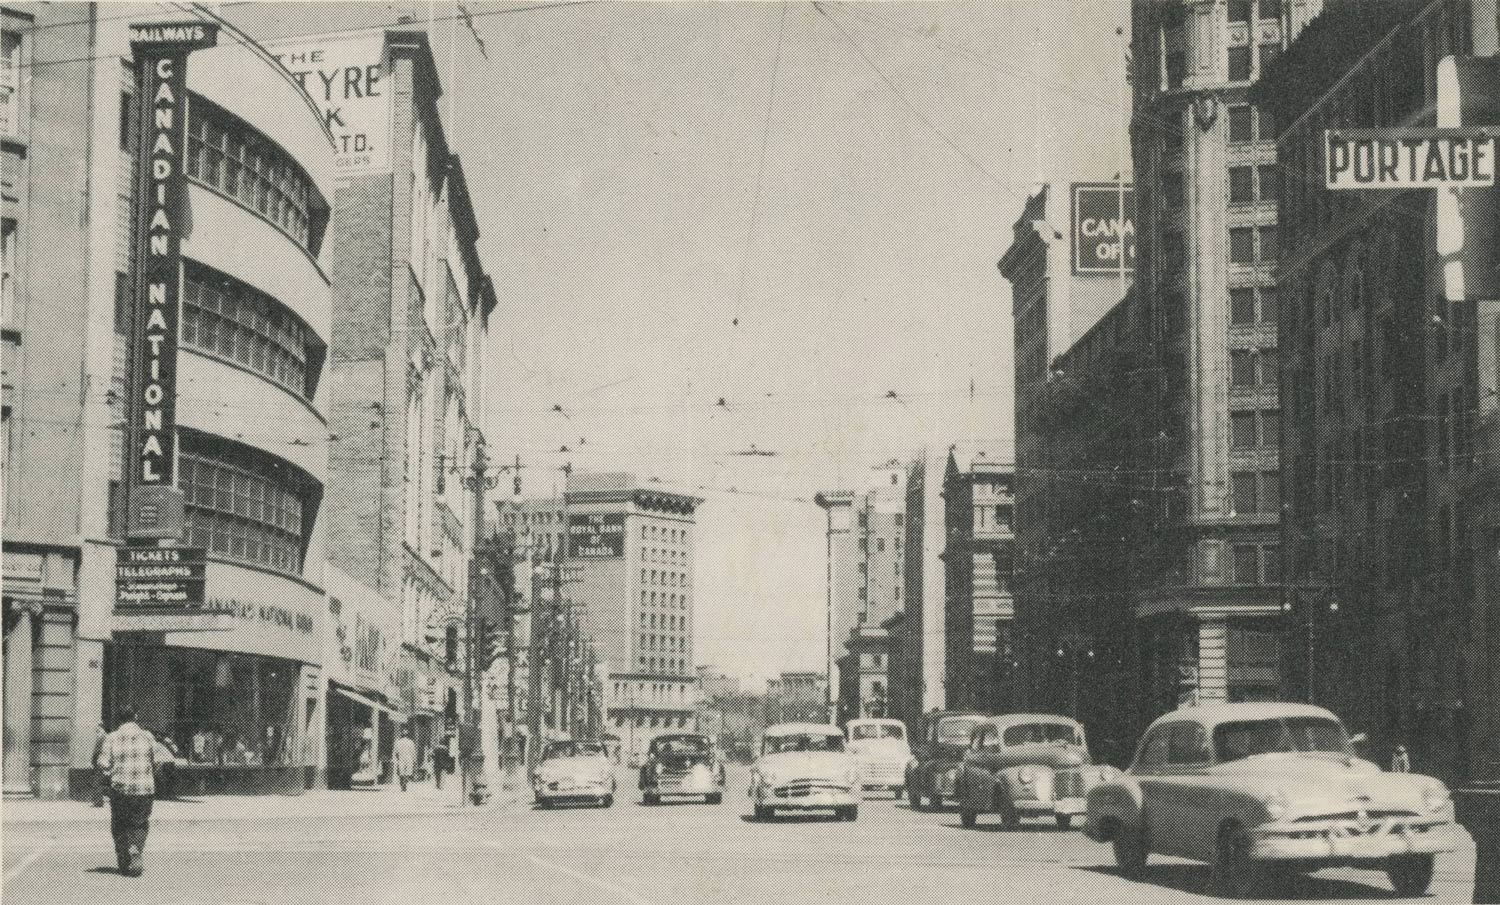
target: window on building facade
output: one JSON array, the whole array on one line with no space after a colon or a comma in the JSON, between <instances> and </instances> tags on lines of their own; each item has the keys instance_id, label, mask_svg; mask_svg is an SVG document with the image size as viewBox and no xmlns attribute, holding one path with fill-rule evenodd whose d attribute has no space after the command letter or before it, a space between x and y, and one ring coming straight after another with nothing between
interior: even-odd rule
<instances>
[{"instance_id":1,"label":"window on building facade","mask_svg":"<svg viewBox=\"0 0 1500 905\"><path fill-rule=\"evenodd\" d=\"M1167 230L1162 233L1162 246L1165 272L1170 276L1176 276L1186 272L1187 258L1184 234L1178 230Z\"/></svg>"},{"instance_id":2,"label":"window on building facade","mask_svg":"<svg viewBox=\"0 0 1500 905\"><path fill-rule=\"evenodd\" d=\"M1228 80L1233 81L1247 81L1251 78L1252 48L1248 45L1241 45L1228 47Z\"/></svg>"},{"instance_id":3,"label":"window on building facade","mask_svg":"<svg viewBox=\"0 0 1500 905\"><path fill-rule=\"evenodd\" d=\"M1261 287L1259 291L1260 304L1259 309L1260 320L1265 323L1276 323L1278 319L1279 296L1276 287Z\"/></svg>"},{"instance_id":4,"label":"window on building facade","mask_svg":"<svg viewBox=\"0 0 1500 905\"><path fill-rule=\"evenodd\" d=\"M1259 71L1264 74L1280 55L1282 49L1280 44L1275 42L1261 43L1258 48L1259 52Z\"/></svg>"},{"instance_id":5,"label":"window on building facade","mask_svg":"<svg viewBox=\"0 0 1500 905\"><path fill-rule=\"evenodd\" d=\"M185 495L188 545L205 547L214 555L266 566L279 571L295 574L301 572L304 543L304 502L306 490L298 486L290 470L271 457L245 448L185 439L179 462L179 480Z\"/></svg>"},{"instance_id":6,"label":"window on building facade","mask_svg":"<svg viewBox=\"0 0 1500 905\"><path fill-rule=\"evenodd\" d=\"M1251 13L1253 5L1251 0L1229 0L1228 7L1228 11L1229 21L1236 23L1248 23L1251 18Z\"/></svg>"},{"instance_id":7,"label":"window on building facade","mask_svg":"<svg viewBox=\"0 0 1500 905\"><path fill-rule=\"evenodd\" d=\"M1259 184L1259 201L1279 201L1280 191L1279 168L1273 164L1265 164L1257 166L1257 176Z\"/></svg>"},{"instance_id":8,"label":"window on building facade","mask_svg":"<svg viewBox=\"0 0 1500 905\"><path fill-rule=\"evenodd\" d=\"M1232 472L1231 477L1231 486L1233 513L1239 515L1252 514L1257 512L1257 483L1258 477L1255 472Z\"/></svg>"},{"instance_id":9,"label":"window on building facade","mask_svg":"<svg viewBox=\"0 0 1500 905\"><path fill-rule=\"evenodd\" d=\"M1239 104L1228 106L1228 139L1231 144L1238 144L1249 143L1254 140L1252 106Z\"/></svg>"},{"instance_id":10,"label":"window on building facade","mask_svg":"<svg viewBox=\"0 0 1500 905\"><path fill-rule=\"evenodd\" d=\"M1272 225L1258 227L1258 234L1259 242L1258 261L1275 263L1278 253L1277 242L1278 234L1277 227Z\"/></svg>"},{"instance_id":11,"label":"window on building facade","mask_svg":"<svg viewBox=\"0 0 1500 905\"><path fill-rule=\"evenodd\" d=\"M314 223L313 200L316 196L311 179L299 164L247 123L195 94L190 100L186 170L188 177L239 203L280 229L309 251L316 253L321 242L321 223Z\"/></svg>"},{"instance_id":12,"label":"window on building facade","mask_svg":"<svg viewBox=\"0 0 1500 905\"><path fill-rule=\"evenodd\" d=\"M1258 18L1265 20L1276 20L1280 18L1281 14L1281 0L1259 0L1258 5Z\"/></svg>"},{"instance_id":13,"label":"window on building facade","mask_svg":"<svg viewBox=\"0 0 1500 905\"><path fill-rule=\"evenodd\" d=\"M1260 584L1260 571L1259 550L1256 544L1235 544L1232 548L1233 582L1242 585L1251 585Z\"/></svg>"},{"instance_id":14,"label":"window on building facade","mask_svg":"<svg viewBox=\"0 0 1500 905\"><path fill-rule=\"evenodd\" d=\"M1273 386L1279 383L1279 357L1278 350L1274 348L1264 348L1258 350L1259 368L1259 381L1262 385Z\"/></svg>"},{"instance_id":15,"label":"window on building facade","mask_svg":"<svg viewBox=\"0 0 1500 905\"><path fill-rule=\"evenodd\" d=\"M1237 166L1229 168L1229 201L1233 204L1246 204L1251 203L1255 200L1254 189L1254 172L1251 166Z\"/></svg>"},{"instance_id":16,"label":"window on building facade","mask_svg":"<svg viewBox=\"0 0 1500 905\"><path fill-rule=\"evenodd\" d=\"M191 264L185 269L182 311L181 340L184 345L237 363L306 398L310 398L312 389L309 367L309 332L303 322L278 302L240 282L208 268Z\"/></svg>"},{"instance_id":17,"label":"window on building facade","mask_svg":"<svg viewBox=\"0 0 1500 905\"><path fill-rule=\"evenodd\" d=\"M1163 173L1162 180L1163 195L1166 206L1169 210L1181 210L1185 204L1185 192L1184 175L1179 171L1168 171Z\"/></svg>"},{"instance_id":18,"label":"window on building facade","mask_svg":"<svg viewBox=\"0 0 1500 905\"><path fill-rule=\"evenodd\" d=\"M1273 584L1281 582L1281 557L1279 544L1267 544L1261 547L1262 556L1263 578L1264 583Z\"/></svg>"},{"instance_id":19,"label":"window on building facade","mask_svg":"<svg viewBox=\"0 0 1500 905\"><path fill-rule=\"evenodd\" d=\"M22 54L23 39L21 33L9 30L0 31L0 134L12 137L20 135L20 123L22 116L20 87L22 83L21 71L23 67Z\"/></svg>"},{"instance_id":20,"label":"window on building facade","mask_svg":"<svg viewBox=\"0 0 1500 905\"><path fill-rule=\"evenodd\" d=\"M1281 414L1279 410L1268 410L1261 412L1261 445L1267 447L1280 447Z\"/></svg>"},{"instance_id":21,"label":"window on building facade","mask_svg":"<svg viewBox=\"0 0 1500 905\"><path fill-rule=\"evenodd\" d=\"M16 315L15 304L17 293L17 246L18 232L17 221L11 218L2 218L0 222L0 323L10 324Z\"/></svg>"},{"instance_id":22,"label":"window on building facade","mask_svg":"<svg viewBox=\"0 0 1500 905\"><path fill-rule=\"evenodd\" d=\"M1249 388L1256 385L1254 358L1250 350L1235 349L1230 352L1231 372L1231 386L1237 388Z\"/></svg>"},{"instance_id":23,"label":"window on building facade","mask_svg":"<svg viewBox=\"0 0 1500 905\"><path fill-rule=\"evenodd\" d=\"M1238 326L1253 325L1256 321L1256 310L1255 289L1246 287L1230 289L1230 324Z\"/></svg>"},{"instance_id":24,"label":"window on building facade","mask_svg":"<svg viewBox=\"0 0 1500 905\"><path fill-rule=\"evenodd\" d=\"M1253 264L1255 259L1254 246L1254 230L1247 227L1238 227L1229 229L1230 263L1247 265Z\"/></svg>"},{"instance_id":25,"label":"window on building facade","mask_svg":"<svg viewBox=\"0 0 1500 905\"><path fill-rule=\"evenodd\" d=\"M1256 422L1256 416L1254 412L1232 412L1230 417L1231 423L1231 444L1233 448L1242 449L1249 449L1257 447Z\"/></svg>"}]
</instances>

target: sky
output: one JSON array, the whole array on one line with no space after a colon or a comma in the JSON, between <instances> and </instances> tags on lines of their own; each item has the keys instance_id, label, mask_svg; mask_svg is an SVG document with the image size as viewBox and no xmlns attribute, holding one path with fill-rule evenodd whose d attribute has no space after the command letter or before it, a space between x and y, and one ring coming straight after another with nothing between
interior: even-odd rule
<instances>
[{"instance_id":1,"label":"sky","mask_svg":"<svg viewBox=\"0 0 1500 905\"><path fill-rule=\"evenodd\" d=\"M1124 0L889 3L465 3L485 51L448 3L267 5L227 4L223 13L257 39L395 22L404 12L431 24L448 141L460 153L480 224L480 251L500 301L490 324L486 433L492 457L522 460L525 495L550 491L565 462L582 471L627 471L699 497L695 659L748 679L823 666L825 515L812 501L816 491L862 485L873 466L962 442L1008 460L1013 422L1010 289L996 268L1024 199L1039 182L1111 179L1128 165L1122 28L1129 32Z\"/></svg>"}]
</instances>

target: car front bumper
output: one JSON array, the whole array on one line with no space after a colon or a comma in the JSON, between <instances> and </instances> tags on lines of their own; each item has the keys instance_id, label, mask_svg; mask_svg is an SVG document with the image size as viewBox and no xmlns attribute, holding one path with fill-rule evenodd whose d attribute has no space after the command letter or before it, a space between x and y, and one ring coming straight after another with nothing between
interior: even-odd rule
<instances>
[{"instance_id":1,"label":"car front bumper","mask_svg":"<svg viewBox=\"0 0 1500 905\"><path fill-rule=\"evenodd\" d=\"M702 795L719 794L723 792L724 786L722 779L710 774L689 773L680 775L663 775L647 783L646 790L659 795Z\"/></svg>"},{"instance_id":2,"label":"car front bumper","mask_svg":"<svg viewBox=\"0 0 1500 905\"><path fill-rule=\"evenodd\" d=\"M575 800L580 801L595 800L614 793L613 785L607 781L592 781L576 780L570 781L537 782L532 785L536 800L561 801Z\"/></svg>"},{"instance_id":3,"label":"car front bumper","mask_svg":"<svg viewBox=\"0 0 1500 905\"><path fill-rule=\"evenodd\" d=\"M781 809L824 809L857 806L861 800L857 789L847 787L823 786L806 787L800 784L792 784L787 786L768 787L764 786L757 788L752 796L757 806Z\"/></svg>"},{"instance_id":4,"label":"car front bumper","mask_svg":"<svg viewBox=\"0 0 1500 905\"><path fill-rule=\"evenodd\" d=\"M1457 850L1459 840L1453 823L1442 819L1400 818L1387 817L1362 821L1346 819L1303 821L1265 825L1252 830L1250 855L1253 859L1271 861L1364 861L1411 854L1435 854Z\"/></svg>"},{"instance_id":5,"label":"car front bumper","mask_svg":"<svg viewBox=\"0 0 1500 905\"><path fill-rule=\"evenodd\" d=\"M1066 797L1058 799L1044 801L1032 799L1022 799L1014 801L1013 805L1016 810L1028 814L1056 814L1072 816L1086 813L1087 809L1086 798Z\"/></svg>"}]
</instances>

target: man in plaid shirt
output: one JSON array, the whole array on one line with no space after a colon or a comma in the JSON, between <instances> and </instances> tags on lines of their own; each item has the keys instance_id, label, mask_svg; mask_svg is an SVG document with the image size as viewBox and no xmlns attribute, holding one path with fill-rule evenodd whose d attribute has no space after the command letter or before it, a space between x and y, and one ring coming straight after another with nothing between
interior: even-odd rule
<instances>
[{"instance_id":1,"label":"man in plaid shirt","mask_svg":"<svg viewBox=\"0 0 1500 905\"><path fill-rule=\"evenodd\" d=\"M104 742L99 765L110 779L111 827L120 871L129 876L140 876L143 870L143 854L155 792L154 772L155 766L154 737L137 724L135 706L127 705L121 710L121 724Z\"/></svg>"}]
</instances>

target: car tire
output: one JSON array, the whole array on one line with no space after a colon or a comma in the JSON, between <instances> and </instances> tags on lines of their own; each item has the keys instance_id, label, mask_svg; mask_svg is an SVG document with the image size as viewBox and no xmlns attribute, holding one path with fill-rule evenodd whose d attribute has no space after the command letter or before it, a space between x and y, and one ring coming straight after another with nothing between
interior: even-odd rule
<instances>
[{"instance_id":1,"label":"car tire","mask_svg":"<svg viewBox=\"0 0 1500 905\"><path fill-rule=\"evenodd\" d=\"M922 799L920 794L913 789L907 788L906 795L909 805L912 810L920 810L922 806Z\"/></svg>"},{"instance_id":2,"label":"car tire","mask_svg":"<svg viewBox=\"0 0 1500 905\"><path fill-rule=\"evenodd\" d=\"M1130 878L1139 877L1144 870L1149 856L1149 849L1146 832L1143 827L1130 827L1120 826L1115 829L1111 839L1115 861L1121 875Z\"/></svg>"},{"instance_id":3,"label":"car tire","mask_svg":"<svg viewBox=\"0 0 1500 905\"><path fill-rule=\"evenodd\" d=\"M893 793L894 799L898 801L904 797L904 786L897 786L893 788Z\"/></svg>"},{"instance_id":4,"label":"car tire","mask_svg":"<svg viewBox=\"0 0 1500 905\"><path fill-rule=\"evenodd\" d=\"M722 793L713 793L705 796L705 800L707 804L716 805L722 803Z\"/></svg>"},{"instance_id":5,"label":"car tire","mask_svg":"<svg viewBox=\"0 0 1500 905\"><path fill-rule=\"evenodd\" d=\"M643 797L643 803L647 806L657 806L660 802L660 798L658 794L653 792L646 792Z\"/></svg>"},{"instance_id":6,"label":"car tire","mask_svg":"<svg viewBox=\"0 0 1500 905\"><path fill-rule=\"evenodd\" d=\"M614 798L612 794L607 794L600 799L600 806L604 808L610 808L614 802Z\"/></svg>"},{"instance_id":7,"label":"car tire","mask_svg":"<svg viewBox=\"0 0 1500 905\"><path fill-rule=\"evenodd\" d=\"M960 819L961 825L965 828L974 828L977 824L977 812L963 808L960 813Z\"/></svg>"},{"instance_id":8,"label":"car tire","mask_svg":"<svg viewBox=\"0 0 1500 905\"><path fill-rule=\"evenodd\" d=\"M858 819L858 806L848 806L840 809L839 818L844 821L852 822Z\"/></svg>"},{"instance_id":9,"label":"car tire","mask_svg":"<svg viewBox=\"0 0 1500 905\"><path fill-rule=\"evenodd\" d=\"M1021 818L1017 809L1012 805L1008 801L1002 801L998 809L1001 824L1007 828L1014 828L1019 826Z\"/></svg>"},{"instance_id":10,"label":"car tire","mask_svg":"<svg viewBox=\"0 0 1500 905\"><path fill-rule=\"evenodd\" d=\"M767 821L771 819L774 813L772 808L756 805L753 810L754 819L758 821Z\"/></svg>"},{"instance_id":11,"label":"car tire","mask_svg":"<svg viewBox=\"0 0 1500 905\"><path fill-rule=\"evenodd\" d=\"M1397 894L1403 897L1412 897L1424 895L1428 890L1433 879L1435 859L1433 854L1396 856L1386 859L1384 869Z\"/></svg>"},{"instance_id":12,"label":"car tire","mask_svg":"<svg viewBox=\"0 0 1500 905\"><path fill-rule=\"evenodd\" d=\"M1264 873L1263 867L1250 857L1251 839L1245 828L1231 823L1220 831L1216 844L1210 875L1211 892L1226 898L1244 899L1254 896L1259 890Z\"/></svg>"},{"instance_id":13,"label":"car tire","mask_svg":"<svg viewBox=\"0 0 1500 905\"><path fill-rule=\"evenodd\" d=\"M1055 815L1056 822L1058 827L1063 830L1067 830L1071 828L1073 819L1073 815L1069 814L1060 813Z\"/></svg>"}]
</instances>

